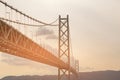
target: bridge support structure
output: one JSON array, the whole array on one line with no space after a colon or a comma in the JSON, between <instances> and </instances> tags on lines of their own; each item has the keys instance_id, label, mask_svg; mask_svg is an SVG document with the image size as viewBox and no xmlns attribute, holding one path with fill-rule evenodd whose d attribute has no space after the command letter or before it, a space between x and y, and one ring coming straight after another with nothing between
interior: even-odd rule
<instances>
[{"instance_id":1,"label":"bridge support structure","mask_svg":"<svg viewBox=\"0 0 120 80\"><path fill-rule=\"evenodd\" d=\"M79 71L79 60L75 60L75 68L78 73ZM79 80L79 75L77 74L76 76L76 80Z\"/></svg>"},{"instance_id":2,"label":"bridge support structure","mask_svg":"<svg viewBox=\"0 0 120 80\"><path fill-rule=\"evenodd\" d=\"M69 66L68 65L68 70L64 69L58 68L58 80L63 80L63 78L67 78L67 80L70 80L70 50L69 35L69 17L67 14L67 18L61 18L60 14L59 16L59 42L58 46L59 48L58 49L59 59L66 61L66 62ZM66 58L68 60L63 60Z\"/></svg>"},{"instance_id":3,"label":"bridge support structure","mask_svg":"<svg viewBox=\"0 0 120 80\"><path fill-rule=\"evenodd\" d=\"M78 73L79 71L79 60L75 60L75 68Z\"/></svg>"}]
</instances>

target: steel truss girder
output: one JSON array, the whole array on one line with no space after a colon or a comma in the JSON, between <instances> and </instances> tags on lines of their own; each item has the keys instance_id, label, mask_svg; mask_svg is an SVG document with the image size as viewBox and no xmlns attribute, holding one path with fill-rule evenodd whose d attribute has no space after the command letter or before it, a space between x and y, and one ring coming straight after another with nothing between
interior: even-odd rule
<instances>
[{"instance_id":1,"label":"steel truss girder","mask_svg":"<svg viewBox=\"0 0 120 80\"><path fill-rule=\"evenodd\" d=\"M68 69L68 64L67 64L61 60L59 59L54 55L42 47L37 44L31 40L15 29L11 26L0 20L0 51L13 55L29 59L35 61L49 65L56 67L58 67L64 69ZM74 73L74 71L71 67L71 71L73 71Z\"/></svg>"},{"instance_id":2,"label":"steel truss girder","mask_svg":"<svg viewBox=\"0 0 120 80\"><path fill-rule=\"evenodd\" d=\"M21 57L35 61L46 64L51 66L58 67L58 68L68 70L69 68L71 72L76 73L76 70L73 68L68 66L70 65L67 63L66 63L51 53L31 40L15 29L11 26L4 22L5 21L0 20L0 51L7 53L11 55L15 55L16 56Z\"/></svg>"}]
</instances>

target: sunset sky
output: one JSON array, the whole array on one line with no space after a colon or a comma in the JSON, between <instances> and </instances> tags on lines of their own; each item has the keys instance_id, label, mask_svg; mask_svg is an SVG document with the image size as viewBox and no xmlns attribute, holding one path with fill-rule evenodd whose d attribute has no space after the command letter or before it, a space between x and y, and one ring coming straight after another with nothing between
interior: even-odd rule
<instances>
[{"instance_id":1,"label":"sunset sky","mask_svg":"<svg viewBox=\"0 0 120 80\"><path fill-rule=\"evenodd\" d=\"M70 29L72 42L73 54L76 59L79 59L80 68L80 72L92 71L107 70L120 70L120 1L118 0L3 0L5 1L19 10L24 12L25 13L42 21L50 23L52 21L53 21L58 18L58 14L65 18L67 14L69 14L70 20ZM32 61L25 59L8 55L4 53L0 52L0 78L10 75L44 75L57 74L57 68L56 68L46 65ZM48 39L45 41L49 42L52 41Z\"/></svg>"}]
</instances>

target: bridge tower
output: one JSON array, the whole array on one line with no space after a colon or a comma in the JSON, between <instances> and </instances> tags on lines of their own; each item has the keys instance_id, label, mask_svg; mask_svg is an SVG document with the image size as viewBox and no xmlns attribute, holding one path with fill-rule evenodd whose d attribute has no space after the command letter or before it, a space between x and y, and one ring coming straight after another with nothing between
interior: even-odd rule
<instances>
[{"instance_id":1,"label":"bridge tower","mask_svg":"<svg viewBox=\"0 0 120 80\"><path fill-rule=\"evenodd\" d=\"M75 60L75 68L78 73L79 71L79 60ZM76 80L79 80L79 75L76 75Z\"/></svg>"},{"instance_id":2,"label":"bridge tower","mask_svg":"<svg viewBox=\"0 0 120 80\"><path fill-rule=\"evenodd\" d=\"M66 61L66 62L69 66L68 65L68 70L63 69L59 68L58 71L58 80L64 80L62 79L66 77L68 79L66 80L70 80L70 50L69 35L69 17L67 14L67 18L61 18L60 14L59 16L59 43L58 47L60 47L58 49L59 59L64 60L66 58L68 59L64 61Z\"/></svg>"},{"instance_id":3,"label":"bridge tower","mask_svg":"<svg viewBox=\"0 0 120 80\"><path fill-rule=\"evenodd\" d=\"M78 73L79 71L79 60L75 60L75 68Z\"/></svg>"}]
</instances>

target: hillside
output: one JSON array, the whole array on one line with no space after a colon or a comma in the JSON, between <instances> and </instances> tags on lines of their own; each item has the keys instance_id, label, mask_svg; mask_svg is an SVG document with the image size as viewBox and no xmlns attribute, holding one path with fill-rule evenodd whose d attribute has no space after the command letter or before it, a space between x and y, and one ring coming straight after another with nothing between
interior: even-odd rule
<instances>
[{"instance_id":1,"label":"hillside","mask_svg":"<svg viewBox=\"0 0 120 80\"><path fill-rule=\"evenodd\" d=\"M89 72L79 73L79 80L120 80L120 71L97 71L93 72Z\"/></svg>"},{"instance_id":2,"label":"hillside","mask_svg":"<svg viewBox=\"0 0 120 80\"><path fill-rule=\"evenodd\" d=\"M120 80L120 71L97 71L93 72L80 72L79 75L79 80ZM1 79L0 80L49 80L47 79L52 80L57 80L57 76L51 75L48 75L44 76L8 76Z\"/></svg>"}]
</instances>

